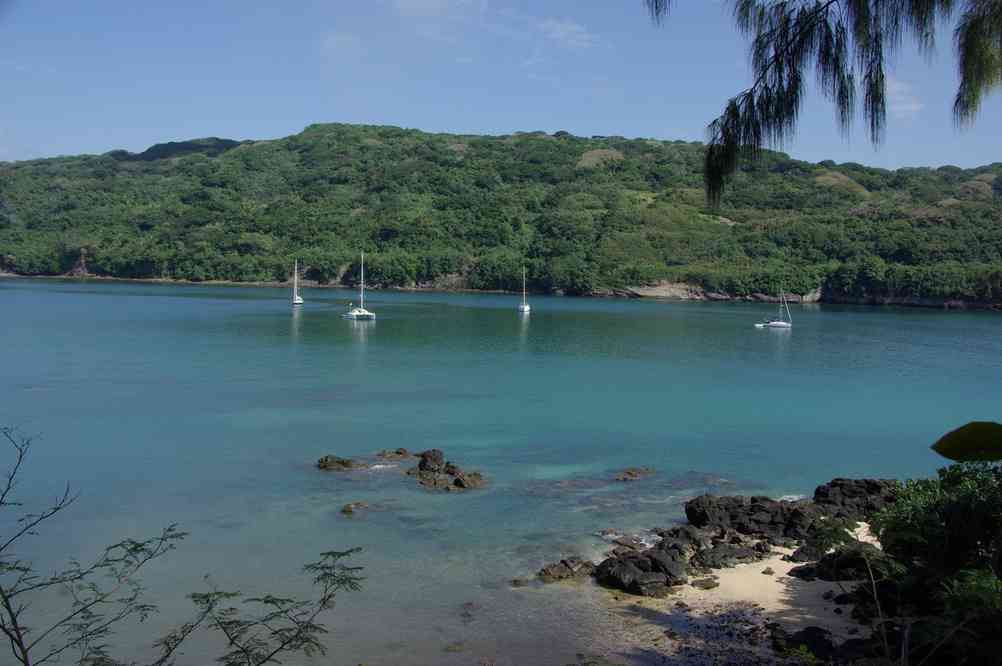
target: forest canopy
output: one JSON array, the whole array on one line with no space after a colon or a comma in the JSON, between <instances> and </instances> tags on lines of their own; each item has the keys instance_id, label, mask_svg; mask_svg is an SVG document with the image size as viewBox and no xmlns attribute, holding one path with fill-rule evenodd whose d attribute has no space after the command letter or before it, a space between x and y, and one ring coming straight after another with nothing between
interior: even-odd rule
<instances>
[{"instance_id":1,"label":"forest canopy","mask_svg":"<svg viewBox=\"0 0 1002 666\"><path fill-rule=\"evenodd\" d=\"M830 297L900 296L1002 302L1002 162L969 170L952 167L884 170L853 163L807 163L773 151L739 169L720 208L708 209L703 194L703 144L537 132L500 136L433 134L394 127L318 124L280 140L241 142L212 138L158 144L139 154L124 151L0 164L0 270L26 275L57 275L72 272L121 277L194 280L284 281L297 257L308 278L323 283L354 283L359 251L367 252L366 280L382 286L461 286L479 289L517 289L524 263L533 290L585 295L664 281L685 281L735 296L786 291L803 294L822 287Z\"/></svg>"}]
</instances>

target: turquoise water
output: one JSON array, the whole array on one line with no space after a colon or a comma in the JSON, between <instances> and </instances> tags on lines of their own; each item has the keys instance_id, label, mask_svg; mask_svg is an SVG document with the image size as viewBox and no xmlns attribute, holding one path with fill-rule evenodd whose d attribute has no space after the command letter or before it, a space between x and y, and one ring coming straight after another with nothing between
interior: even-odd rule
<instances>
[{"instance_id":1,"label":"turquoise water","mask_svg":"<svg viewBox=\"0 0 1002 666\"><path fill-rule=\"evenodd\" d=\"M33 542L31 555L46 562L67 548L84 555L121 536L144 536L173 521L191 534L181 548L149 573L150 587L165 602L151 630L177 620L186 609L183 592L200 589L202 575L211 572L217 584L250 592L300 590L297 568L323 550L360 546L366 580L363 591L344 596L332 619L331 654L315 663L375 664L570 663L576 651L609 647L599 592L586 588L511 589L506 583L565 553L600 554L597 530L653 527L678 521L684 499L702 491L807 494L832 476L926 476L940 463L927 446L946 430L972 419L998 419L1002 389L1002 318L999 314L806 306L793 309L793 331L756 330L751 325L773 308L751 304L671 303L535 297L529 318L517 316L514 296L376 292L369 295L377 322L347 322L339 316L351 293L337 290L305 290L306 307L292 313L285 289L1 280L0 421L40 436L22 490L26 500L48 497L68 481L82 496L56 527ZM491 479L488 490L439 496L418 489L399 467L346 475L318 472L312 464L322 454L362 457L397 446L444 449L448 458ZM606 483L618 468L652 466L659 474L635 484ZM350 501L367 501L374 510L348 519L338 509ZM714 487L689 471L729 480ZM131 646L150 642L140 634L122 640ZM443 651L459 641L462 652Z\"/></svg>"}]
</instances>

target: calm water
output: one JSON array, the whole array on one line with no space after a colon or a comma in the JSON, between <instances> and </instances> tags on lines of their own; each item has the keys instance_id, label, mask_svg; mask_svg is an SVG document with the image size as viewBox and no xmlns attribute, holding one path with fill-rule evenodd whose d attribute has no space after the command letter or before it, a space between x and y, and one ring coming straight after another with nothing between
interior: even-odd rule
<instances>
[{"instance_id":1,"label":"calm water","mask_svg":"<svg viewBox=\"0 0 1002 666\"><path fill-rule=\"evenodd\" d=\"M175 521L192 534L179 550L148 573L150 586L165 602L151 631L178 619L187 608L183 593L200 589L202 575L211 572L216 583L248 592L302 590L296 569L322 550L360 546L366 581L362 592L344 596L332 619L331 654L315 663L380 664L570 663L577 651L598 650L610 640L600 592L586 588L511 589L506 581L532 573L545 561L567 553L597 554L606 546L593 533L605 527L628 529L669 524L682 518L681 502L708 487L692 470L731 481L715 491L805 495L832 476L926 476L939 463L927 446L946 430L972 419L999 419L1002 378L1002 318L998 314L825 307L795 308L793 331L754 330L751 324L773 308L747 304L690 304L536 297L531 317L520 320L508 296L376 293L370 296L379 321L352 323L340 318L347 291L305 290L306 307L292 313L286 290L0 280L1 349L0 420L41 436L21 490L27 499L47 497L68 482L83 494L71 512L33 543L31 555L45 562L68 549L84 555L122 536L143 536ZM361 456L397 446L443 449L451 460L490 477L489 490L459 495L430 495L393 468L346 476L320 472L311 465L322 454ZM614 471L633 464L655 467L659 475L635 484L606 483ZM341 505L364 500L377 508L356 519L339 515ZM144 634L123 642L148 644Z\"/></svg>"}]
</instances>

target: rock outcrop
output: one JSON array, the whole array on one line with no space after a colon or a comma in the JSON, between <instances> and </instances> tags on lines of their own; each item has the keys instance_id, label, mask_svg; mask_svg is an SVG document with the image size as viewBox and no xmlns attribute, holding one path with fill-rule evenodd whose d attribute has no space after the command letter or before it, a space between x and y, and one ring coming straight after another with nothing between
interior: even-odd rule
<instances>
[{"instance_id":1,"label":"rock outcrop","mask_svg":"<svg viewBox=\"0 0 1002 666\"><path fill-rule=\"evenodd\" d=\"M420 485L433 490L456 491L463 491L482 487L486 485L486 481L480 472L468 472L451 462L446 461L443 452L437 449L431 449L418 454L419 461L417 466L407 471L408 475L416 477Z\"/></svg>"},{"instance_id":2,"label":"rock outcrop","mask_svg":"<svg viewBox=\"0 0 1002 666\"><path fill-rule=\"evenodd\" d=\"M563 580L589 578L594 572L596 567L592 562L575 557L569 557L547 565L542 568L537 574L537 578L545 583L555 582Z\"/></svg>"},{"instance_id":3,"label":"rock outcrop","mask_svg":"<svg viewBox=\"0 0 1002 666\"><path fill-rule=\"evenodd\" d=\"M727 496L701 495L685 504L685 514L690 524L699 528L729 529L744 535L764 538L775 544L784 544L792 540L801 540L807 538L812 526L825 514L810 500L786 501L775 500L767 497Z\"/></svg>"},{"instance_id":4,"label":"rock outcrop","mask_svg":"<svg viewBox=\"0 0 1002 666\"><path fill-rule=\"evenodd\" d=\"M814 493L814 501L817 506L832 517L854 521L865 521L875 513L895 501L896 493L899 485L897 481L889 479L856 479L836 478L829 482L817 487Z\"/></svg>"},{"instance_id":5,"label":"rock outcrop","mask_svg":"<svg viewBox=\"0 0 1002 666\"><path fill-rule=\"evenodd\" d=\"M365 463L348 458L344 458L334 455L325 455L318 460L316 465L319 469L331 471L346 471L360 469L364 469L369 466Z\"/></svg>"}]
</instances>

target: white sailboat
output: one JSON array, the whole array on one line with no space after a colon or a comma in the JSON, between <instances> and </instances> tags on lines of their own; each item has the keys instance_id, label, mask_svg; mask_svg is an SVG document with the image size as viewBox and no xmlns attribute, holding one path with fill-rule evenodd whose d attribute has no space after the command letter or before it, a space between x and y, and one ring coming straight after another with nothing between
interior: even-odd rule
<instances>
[{"instance_id":1,"label":"white sailboat","mask_svg":"<svg viewBox=\"0 0 1002 666\"><path fill-rule=\"evenodd\" d=\"M375 313L366 310L364 306L364 293L365 289L364 276L364 252L361 252L361 259L360 288L360 303L357 307L349 303L348 311L343 314L343 318L354 320L375 320Z\"/></svg>"},{"instance_id":2,"label":"white sailboat","mask_svg":"<svg viewBox=\"0 0 1002 666\"><path fill-rule=\"evenodd\" d=\"M293 282L292 305L297 306L301 305L305 302L299 293L298 282L298 259L296 259L294 269Z\"/></svg>"},{"instance_id":3,"label":"white sailboat","mask_svg":"<svg viewBox=\"0 0 1002 666\"><path fill-rule=\"evenodd\" d=\"M780 295L779 316L776 318L770 318L755 324L755 328L771 328L788 329L792 328L792 318L784 292L781 290Z\"/></svg>"},{"instance_id":4,"label":"white sailboat","mask_svg":"<svg viewBox=\"0 0 1002 666\"><path fill-rule=\"evenodd\" d=\"M523 265L523 296L521 304L518 307L518 311L521 313L529 313L531 310L531 308L527 301L526 282L526 271Z\"/></svg>"}]
</instances>

